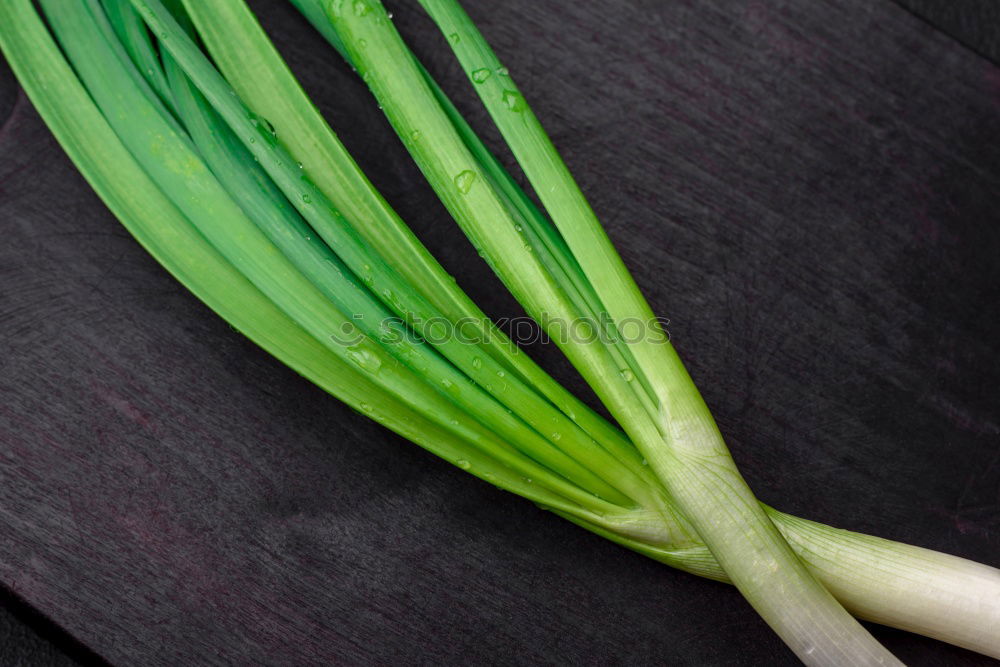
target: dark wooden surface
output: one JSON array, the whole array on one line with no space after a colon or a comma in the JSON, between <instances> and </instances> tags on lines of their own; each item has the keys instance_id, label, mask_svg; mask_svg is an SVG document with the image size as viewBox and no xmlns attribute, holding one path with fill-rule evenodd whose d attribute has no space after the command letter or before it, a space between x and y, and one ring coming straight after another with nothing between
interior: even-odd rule
<instances>
[{"instance_id":1,"label":"dark wooden surface","mask_svg":"<svg viewBox=\"0 0 1000 667\"><path fill-rule=\"evenodd\" d=\"M117 664L794 664L794 660L733 590L665 568L612 545L453 469L350 411L270 359L181 289L127 235L76 173L3 66L0 70L0 506L0 584L100 657ZM888 0L467 1L468 7L529 96L657 311L671 318L671 332L751 484L765 501L807 517L1000 565L1000 307L1000 70ZM437 205L358 82L284 2L258 0L252 4L307 88L386 195L472 295L495 317L519 312ZM409 2L396 2L397 23L474 118L484 119L437 36ZM910 665L988 664L982 657L905 633L874 627L875 634ZM92 660L83 648L69 657L41 646L37 660L14 652L7 665ZM552 348L535 351L559 378L586 393Z\"/></svg>"},{"instance_id":2,"label":"dark wooden surface","mask_svg":"<svg viewBox=\"0 0 1000 667\"><path fill-rule=\"evenodd\" d=\"M7 667L21 666L70 667L77 665L101 665L106 663L90 649L70 635L50 618L44 616L27 602L18 598L6 589L0 589L0 665Z\"/></svg>"},{"instance_id":3,"label":"dark wooden surface","mask_svg":"<svg viewBox=\"0 0 1000 667\"><path fill-rule=\"evenodd\" d=\"M931 25L949 35L970 49L996 62L1000 62L1000 4L994 0L895 0Z\"/></svg>"}]
</instances>

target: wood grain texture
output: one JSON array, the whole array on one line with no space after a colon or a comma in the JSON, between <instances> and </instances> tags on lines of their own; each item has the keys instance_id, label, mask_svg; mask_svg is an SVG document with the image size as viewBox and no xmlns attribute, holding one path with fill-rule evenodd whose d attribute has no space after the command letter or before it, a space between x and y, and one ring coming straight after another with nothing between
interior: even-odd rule
<instances>
[{"instance_id":1,"label":"wood grain texture","mask_svg":"<svg viewBox=\"0 0 1000 667\"><path fill-rule=\"evenodd\" d=\"M103 209L3 68L0 83L0 433L0 581L113 664L566 664L781 665L795 660L732 589L673 571L620 549L455 470L339 404L262 353L175 284ZM671 317L671 335L712 408L745 475L763 500L799 515L999 565L1000 544L1000 306L1000 69L942 36L889 0L618 0L467 2L467 6L509 67L568 161L657 312ZM258 0L251 3L310 93L380 188L472 296L497 318L520 313L432 196L359 82L284 1ZM409 0L389 3L415 49L480 125L485 117L430 24ZM876 627L875 634L910 665L988 664L982 657L904 633ZM553 348L532 350L565 383L590 396Z\"/></svg>"}]
</instances>

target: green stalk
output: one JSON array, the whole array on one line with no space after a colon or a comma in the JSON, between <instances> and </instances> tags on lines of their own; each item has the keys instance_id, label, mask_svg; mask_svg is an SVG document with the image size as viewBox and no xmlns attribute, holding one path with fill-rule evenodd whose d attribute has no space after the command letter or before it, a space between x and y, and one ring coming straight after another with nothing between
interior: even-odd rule
<instances>
[{"instance_id":1,"label":"green stalk","mask_svg":"<svg viewBox=\"0 0 1000 667\"><path fill-rule=\"evenodd\" d=\"M266 122L247 109L161 4L155 0L135 0L133 4L153 31L160 36L161 45L168 50L219 114L244 142L288 199L323 239L335 249L345 264L425 339L435 340L439 350L532 427L537 435L518 428L517 418L503 411L493 414L491 424L499 434L526 453L597 496L627 508L631 501L616 488L644 490L643 485L606 450L544 400L539 399L515 377L511 377L490 358L476 356L476 349L453 336L440 324L441 314L409 287L386 261L366 245L354 229L295 164ZM469 400L468 391L448 379L441 381L460 405ZM565 454L566 447L574 447L574 458Z\"/></svg>"},{"instance_id":2,"label":"green stalk","mask_svg":"<svg viewBox=\"0 0 1000 667\"><path fill-rule=\"evenodd\" d=\"M446 36L459 35L449 41L491 114L608 313L620 327L628 319L649 323L649 338L630 346L638 365L628 369L629 376L643 375L657 402L657 412L637 420L635 401L619 400L608 404L739 590L801 659L810 664L887 664L895 659L819 584L770 521L740 475L702 399L614 249L544 132L498 60L457 4L442 1L423 3ZM530 313L537 319L556 308L566 309L566 295L553 287L550 275L520 239L504 203L482 175L481 169L445 116L382 7L376 0L334 0L329 7L330 18L354 64L368 83L401 136L418 132L425 140L409 144L411 153L439 196L472 239L482 242L493 267ZM573 363L601 364L590 372L609 374L607 364L592 354L579 354Z\"/></svg>"},{"instance_id":3,"label":"green stalk","mask_svg":"<svg viewBox=\"0 0 1000 667\"><path fill-rule=\"evenodd\" d=\"M282 311L229 263L199 232L147 174L117 136L65 60L29 0L12 0L0 4L0 48L34 105L71 159L101 198L143 247L181 283L234 327L297 372L362 413L456 465L461 464L476 475L526 497L539 504L606 523L602 516L524 479L523 475L473 446L449 424L446 428L425 416L425 412L448 407L432 402L415 406L392 395L354 364L329 353L325 346Z\"/></svg>"},{"instance_id":4,"label":"green stalk","mask_svg":"<svg viewBox=\"0 0 1000 667\"><path fill-rule=\"evenodd\" d=\"M544 326L550 321L565 322L591 321L604 324L603 311L592 297L593 290L583 281L583 297L590 308L579 309L580 297L572 291L580 273L573 259L568 257L564 242L518 185L485 146L424 67L410 54L411 58L437 99L468 150L476 157L484 179L497 187L497 193L508 207L514 228L522 227L526 237L525 249L539 249L539 257L545 258L544 247L535 245L535 238L540 236L543 244L552 248L555 260L561 264L562 271L548 271L566 296L567 310L546 313L547 317L538 320ZM604 404L630 405L638 401L631 415L618 415L619 421L633 419L638 424L645 424L649 399L645 392L644 378L621 371L630 367L631 354L625 346L617 344L608 348L595 349L590 352L599 358L607 357L603 363L619 370L617 375L604 372L591 373L589 369L601 367L599 363L574 363ZM326 15L320 0L290 0L352 66L352 59ZM482 242L474 229L463 227L475 247L481 250ZM563 347L563 351L573 360L581 353L580 349ZM396 130L402 141L409 146L414 135ZM248 70L235 67L226 74L236 78ZM561 330L546 328L548 333L558 340ZM567 276L568 280L560 280L560 272ZM637 383L624 379L629 377L637 379Z\"/></svg>"},{"instance_id":5,"label":"green stalk","mask_svg":"<svg viewBox=\"0 0 1000 667\"><path fill-rule=\"evenodd\" d=\"M415 340L376 298L361 283L330 248L321 242L273 183L265 172L197 91L190 84L168 52L162 56L167 65L171 96L177 103L177 111L192 133L195 143L215 174L230 192L240 192L239 205L264 234L312 284L343 312L354 313L353 323L370 337L379 341L398 362L412 369L420 376L432 379L437 390L493 430L510 432L520 448L544 459L546 455L537 451L547 445L534 431L527 429L487 395L421 341ZM628 478L627 471L621 474L636 495L649 495L641 481ZM528 403L536 397L517 397ZM614 498L618 491L612 488L608 495ZM490 372L489 362L480 362ZM109 3L122 2L126 0L104 0ZM133 45L141 50L144 45Z\"/></svg>"},{"instance_id":6,"label":"green stalk","mask_svg":"<svg viewBox=\"0 0 1000 667\"><path fill-rule=\"evenodd\" d=\"M333 205L353 224L356 231L449 321L467 323L473 331L473 337L483 341L482 350L533 387L637 474L644 474L640 469L641 458L618 430L613 428L544 372L501 333L453 281L374 188L302 90L242 0L221 0L212 3L187 2L187 9L220 70L250 108L273 125L281 143Z\"/></svg>"},{"instance_id":7,"label":"green stalk","mask_svg":"<svg viewBox=\"0 0 1000 667\"><path fill-rule=\"evenodd\" d=\"M367 338L347 347L331 340L331 334L343 330L351 322L327 301L277 250L241 211L201 160L186 137L178 136L149 100L104 38L109 36L91 14L96 2L63 4L57 0L44 0L42 4L53 28L87 86L123 142L147 172L213 246L261 290L330 351L442 427L450 429L508 467L504 481L525 488L525 477L554 490L572 503L563 502L572 512L580 512L573 505L613 514L618 509L531 462L444 397L428 391L425 383L391 358L379 344ZM458 465L471 460L463 456L454 459Z\"/></svg>"}]
</instances>

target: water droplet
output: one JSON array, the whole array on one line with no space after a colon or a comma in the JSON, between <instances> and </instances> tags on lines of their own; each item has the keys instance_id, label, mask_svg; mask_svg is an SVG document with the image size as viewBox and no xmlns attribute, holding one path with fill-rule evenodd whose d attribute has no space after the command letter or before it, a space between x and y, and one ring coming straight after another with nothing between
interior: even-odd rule
<instances>
[{"instance_id":1,"label":"water droplet","mask_svg":"<svg viewBox=\"0 0 1000 667\"><path fill-rule=\"evenodd\" d=\"M361 49L363 49L367 47L367 41L364 39L359 39L357 43L358 47Z\"/></svg>"},{"instance_id":2,"label":"water droplet","mask_svg":"<svg viewBox=\"0 0 1000 667\"><path fill-rule=\"evenodd\" d=\"M300 162L298 162L297 165L298 169L303 170L304 168L303 164Z\"/></svg>"},{"instance_id":3,"label":"water droplet","mask_svg":"<svg viewBox=\"0 0 1000 667\"><path fill-rule=\"evenodd\" d=\"M312 199L310 195L308 194L304 194L303 193L302 198L303 203L307 204L311 204L312 203Z\"/></svg>"},{"instance_id":4,"label":"water droplet","mask_svg":"<svg viewBox=\"0 0 1000 667\"><path fill-rule=\"evenodd\" d=\"M519 92L511 90L505 90L502 96L502 100L506 107L511 111L518 113L524 112L527 106L523 97Z\"/></svg>"},{"instance_id":5,"label":"water droplet","mask_svg":"<svg viewBox=\"0 0 1000 667\"><path fill-rule=\"evenodd\" d=\"M373 406L367 403L363 402L361 402L359 407L360 407L362 411L370 413L374 410Z\"/></svg>"},{"instance_id":6,"label":"water droplet","mask_svg":"<svg viewBox=\"0 0 1000 667\"><path fill-rule=\"evenodd\" d=\"M461 469L466 470L471 469L471 464L468 460L460 459L455 462Z\"/></svg>"},{"instance_id":7,"label":"water droplet","mask_svg":"<svg viewBox=\"0 0 1000 667\"><path fill-rule=\"evenodd\" d=\"M501 370L500 370L496 372L497 377L503 378L506 374L505 371Z\"/></svg>"},{"instance_id":8,"label":"water droplet","mask_svg":"<svg viewBox=\"0 0 1000 667\"><path fill-rule=\"evenodd\" d=\"M252 145L256 141L254 137L250 137L249 140L249 141Z\"/></svg>"},{"instance_id":9,"label":"water droplet","mask_svg":"<svg viewBox=\"0 0 1000 667\"><path fill-rule=\"evenodd\" d=\"M562 434L558 432L554 432L551 434L551 438L553 441L557 441L561 439L562 435Z\"/></svg>"},{"instance_id":10,"label":"water droplet","mask_svg":"<svg viewBox=\"0 0 1000 667\"><path fill-rule=\"evenodd\" d=\"M456 33L450 33L449 38L450 42L454 45L459 43L461 40L460 34Z\"/></svg>"},{"instance_id":11,"label":"water droplet","mask_svg":"<svg viewBox=\"0 0 1000 667\"><path fill-rule=\"evenodd\" d=\"M415 142L420 139L422 135L420 131L418 130L413 130L410 135L411 141Z\"/></svg>"},{"instance_id":12,"label":"water droplet","mask_svg":"<svg viewBox=\"0 0 1000 667\"><path fill-rule=\"evenodd\" d=\"M643 458L641 462L641 465L644 466L648 466L649 464L647 459Z\"/></svg>"},{"instance_id":13,"label":"water droplet","mask_svg":"<svg viewBox=\"0 0 1000 667\"><path fill-rule=\"evenodd\" d=\"M347 354L350 360L364 370L371 373L377 373L381 367L382 363L380 359L372 352L359 346L353 346L348 349Z\"/></svg>"},{"instance_id":14,"label":"water droplet","mask_svg":"<svg viewBox=\"0 0 1000 667\"><path fill-rule=\"evenodd\" d=\"M389 20L393 19L393 15L394 16L392 12L387 12L386 16Z\"/></svg>"},{"instance_id":15,"label":"water droplet","mask_svg":"<svg viewBox=\"0 0 1000 667\"><path fill-rule=\"evenodd\" d=\"M353 10L355 15L361 17L366 15L370 13L371 9L365 0L354 0L353 5Z\"/></svg>"},{"instance_id":16,"label":"water droplet","mask_svg":"<svg viewBox=\"0 0 1000 667\"><path fill-rule=\"evenodd\" d=\"M523 231L523 229L522 225L518 224L516 224L514 228L515 228L515 231L519 232Z\"/></svg>"},{"instance_id":17,"label":"water droplet","mask_svg":"<svg viewBox=\"0 0 1000 667\"><path fill-rule=\"evenodd\" d=\"M472 187L477 177L476 173L470 170L464 170L454 177L455 184L461 194L468 194Z\"/></svg>"},{"instance_id":18,"label":"water droplet","mask_svg":"<svg viewBox=\"0 0 1000 667\"><path fill-rule=\"evenodd\" d=\"M277 137L275 129L271 123L266 119L261 117L252 111L247 109L247 117L252 125L266 142L273 145L277 142ZM251 135L249 143L255 143L255 138Z\"/></svg>"},{"instance_id":19,"label":"water droplet","mask_svg":"<svg viewBox=\"0 0 1000 667\"><path fill-rule=\"evenodd\" d=\"M634 373L629 368L621 369L620 373L622 377L626 382L632 382L635 378Z\"/></svg>"},{"instance_id":20,"label":"water droplet","mask_svg":"<svg viewBox=\"0 0 1000 667\"><path fill-rule=\"evenodd\" d=\"M479 357L475 357L474 359L473 357L472 364L473 368L478 369L482 368L482 361Z\"/></svg>"},{"instance_id":21,"label":"water droplet","mask_svg":"<svg viewBox=\"0 0 1000 667\"><path fill-rule=\"evenodd\" d=\"M501 76L509 76L509 69L503 66L501 66L496 69L496 73Z\"/></svg>"},{"instance_id":22,"label":"water droplet","mask_svg":"<svg viewBox=\"0 0 1000 667\"><path fill-rule=\"evenodd\" d=\"M481 68L473 71L471 74L472 79L477 83L483 83L490 78L492 73L489 69L485 68Z\"/></svg>"}]
</instances>

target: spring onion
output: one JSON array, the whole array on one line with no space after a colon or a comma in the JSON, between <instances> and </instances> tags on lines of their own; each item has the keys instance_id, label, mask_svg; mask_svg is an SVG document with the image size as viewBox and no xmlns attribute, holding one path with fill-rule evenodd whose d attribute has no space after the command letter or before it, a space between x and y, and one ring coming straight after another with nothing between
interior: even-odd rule
<instances>
[{"instance_id":1,"label":"spring onion","mask_svg":"<svg viewBox=\"0 0 1000 667\"><path fill-rule=\"evenodd\" d=\"M655 324L644 342L627 345L619 334L624 321L654 322L650 311L518 89L461 9L452 0L426 0L422 3L445 34L543 203L540 211L496 161L398 35L377 0L334 1L328 17L318 1L292 0L368 80L398 133L446 206L518 299L549 330L625 431L608 423L565 390L498 331L438 264L377 192L307 98L241 0L169 2L154 0L39 0L52 35L28 0L0 4L0 46L44 119L89 182L138 241L199 298L269 352L343 401L454 464L614 541L678 568L736 584L804 661L811 664L892 663L894 659L845 613L930 635L1000 658L1000 572L985 565L801 520L759 504L746 488L691 380ZM612 336L602 345L578 345L557 329L582 317ZM439 335L439 323L469 328L467 340ZM216 63L210 62L194 40L202 40Z\"/></svg>"}]
</instances>

